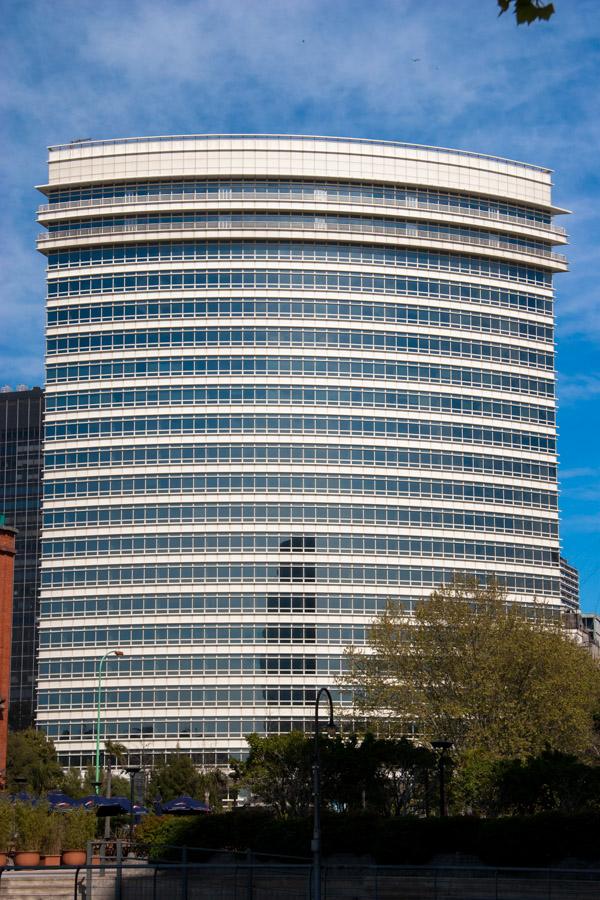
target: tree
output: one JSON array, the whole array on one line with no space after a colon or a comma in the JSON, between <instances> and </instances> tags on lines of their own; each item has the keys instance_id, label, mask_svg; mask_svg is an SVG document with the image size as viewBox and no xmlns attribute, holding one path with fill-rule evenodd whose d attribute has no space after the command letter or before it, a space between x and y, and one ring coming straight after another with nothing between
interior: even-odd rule
<instances>
[{"instance_id":1,"label":"tree","mask_svg":"<svg viewBox=\"0 0 600 900\"><path fill-rule=\"evenodd\" d=\"M520 605L510 602L494 582L482 587L474 580L466 578L434 592L431 598L418 603L412 618L392 604L374 623L369 636L367 653L352 649L348 652L349 672L346 684L354 689L358 711L377 720L380 728L402 734L415 727L426 742L439 737L451 740L459 751L475 749L506 758L537 755L547 748L580 755L592 747L594 736L594 712L600 708L600 669L585 649L573 643L561 626L527 619Z\"/></svg>"},{"instance_id":2,"label":"tree","mask_svg":"<svg viewBox=\"0 0 600 900\"><path fill-rule=\"evenodd\" d=\"M554 15L555 9L553 3L540 2L540 0L497 0L501 15L509 10L513 4L517 25L525 24L529 25L536 21L547 21Z\"/></svg>"},{"instance_id":3,"label":"tree","mask_svg":"<svg viewBox=\"0 0 600 900\"><path fill-rule=\"evenodd\" d=\"M207 794L211 806L216 809L220 809L227 789L227 777L219 770L215 770L208 773L202 773L198 771L190 756L177 750L155 766L150 779L148 790L148 795L150 802L159 796L165 802L182 795L188 795L203 802Z\"/></svg>"},{"instance_id":4,"label":"tree","mask_svg":"<svg viewBox=\"0 0 600 900\"><path fill-rule=\"evenodd\" d=\"M437 761L434 753L426 748L418 747L406 738L394 739L382 739L369 732L362 736L354 735L347 737L338 736L332 740L324 740L321 752L322 762L322 793L324 799L334 810L352 812L369 811L385 816L395 816L426 811L428 806L427 792Z\"/></svg>"},{"instance_id":5,"label":"tree","mask_svg":"<svg viewBox=\"0 0 600 900\"><path fill-rule=\"evenodd\" d=\"M246 736L250 751L247 759L243 762L236 760L231 761L234 782L251 790L261 802L270 807L282 818L302 816L308 812L312 796L311 768L312 762L312 744L301 731L293 731L286 734L262 737L257 734L251 734Z\"/></svg>"},{"instance_id":6,"label":"tree","mask_svg":"<svg viewBox=\"0 0 600 900\"><path fill-rule=\"evenodd\" d=\"M223 811L223 801L227 795L228 789L230 782L228 777L219 769L214 769L207 772L200 772L198 775L198 799L207 801L213 811L218 812Z\"/></svg>"},{"instance_id":7,"label":"tree","mask_svg":"<svg viewBox=\"0 0 600 900\"><path fill-rule=\"evenodd\" d=\"M106 740L104 744L104 756L105 768L102 774L102 779L103 783L101 789L102 793L107 796L128 796L130 789L130 782L128 785L128 779L116 776L113 776L112 769L113 763L119 765L126 759L128 752L126 746L118 741Z\"/></svg>"},{"instance_id":8,"label":"tree","mask_svg":"<svg viewBox=\"0 0 600 900\"><path fill-rule=\"evenodd\" d=\"M69 796L78 799L95 793L95 767L90 765L83 772L78 768L70 768L62 775L61 789ZM128 778L109 775L109 771L102 771L99 793L104 796L123 796L128 797L130 792L130 782Z\"/></svg>"},{"instance_id":9,"label":"tree","mask_svg":"<svg viewBox=\"0 0 600 900\"><path fill-rule=\"evenodd\" d=\"M497 781L498 805L501 813L527 815L550 811L559 811L566 814L571 814L600 809L600 767L587 765L573 755L547 750L538 756L522 760L500 761L497 765Z\"/></svg>"},{"instance_id":10,"label":"tree","mask_svg":"<svg viewBox=\"0 0 600 900\"><path fill-rule=\"evenodd\" d=\"M62 784L63 771L58 761L54 745L44 732L31 728L20 731L9 732L7 754L7 786L9 791L14 792L24 789L35 794L42 794L49 790L60 788ZM26 779L24 784L18 783L16 779Z\"/></svg>"},{"instance_id":11,"label":"tree","mask_svg":"<svg viewBox=\"0 0 600 900\"><path fill-rule=\"evenodd\" d=\"M587 764L574 756L557 751L545 750L540 755L523 759L500 759L489 753L468 750L462 754L459 768L452 782L452 809L458 814L473 813L487 817L501 815L533 815L544 812L558 812L568 815L600 811L600 766Z\"/></svg>"},{"instance_id":12,"label":"tree","mask_svg":"<svg viewBox=\"0 0 600 900\"><path fill-rule=\"evenodd\" d=\"M320 736L321 790L323 806L335 812L352 812L369 811L388 816L425 811L427 805L426 796L428 777L437 763L431 751L417 747L404 738L398 740L382 739L368 733L361 737L354 735L331 738ZM315 738L298 731L286 734L263 737L255 734L247 736L250 752L246 762L232 761L234 778L240 786L248 787L259 801L273 810L281 818L305 816L312 806L312 768Z\"/></svg>"}]
</instances>

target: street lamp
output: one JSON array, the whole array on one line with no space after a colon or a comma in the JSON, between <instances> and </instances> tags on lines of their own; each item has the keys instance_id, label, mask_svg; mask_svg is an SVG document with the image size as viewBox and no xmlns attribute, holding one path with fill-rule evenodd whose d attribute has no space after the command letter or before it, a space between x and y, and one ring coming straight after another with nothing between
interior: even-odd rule
<instances>
[{"instance_id":1,"label":"street lamp","mask_svg":"<svg viewBox=\"0 0 600 900\"><path fill-rule=\"evenodd\" d=\"M142 769L138 766L133 765L125 767L124 771L130 776L130 847L133 847L134 827L134 787L135 777Z\"/></svg>"},{"instance_id":2,"label":"street lamp","mask_svg":"<svg viewBox=\"0 0 600 900\"><path fill-rule=\"evenodd\" d=\"M331 735L336 733L336 727L333 717L333 703L331 694L327 688L321 687L317 693L315 703L313 776L314 815L313 836L311 846L313 854L313 900L320 900L321 896L321 833L320 812L321 800L320 767L319 718L319 704L323 694L327 697L329 704L329 720L326 727L327 732Z\"/></svg>"},{"instance_id":3,"label":"street lamp","mask_svg":"<svg viewBox=\"0 0 600 900\"><path fill-rule=\"evenodd\" d=\"M100 790L99 785L101 784L100 773L100 748L101 726L102 678L103 668L108 657L112 655L119 657L124 657L124 652L116 649L107 651L100 660L98 666L97 706L96 739L95 766L95 781L94 783L97 796Z\"/></svg>"},{"instance_id":4,"label":"street lamp","mask_svg":"<svg viewBox=\"0 0 600 900\"><path fill-rule=\"evenodd\" d=\"M431 742L431 746L436 750L440 750L439 757L439 775L440 797L440 817L446 817L448 814L447 800L445 786L445 774L446 752L453 748L453 742L448 740L437 740Z\"/></svg>"}]
</instances>

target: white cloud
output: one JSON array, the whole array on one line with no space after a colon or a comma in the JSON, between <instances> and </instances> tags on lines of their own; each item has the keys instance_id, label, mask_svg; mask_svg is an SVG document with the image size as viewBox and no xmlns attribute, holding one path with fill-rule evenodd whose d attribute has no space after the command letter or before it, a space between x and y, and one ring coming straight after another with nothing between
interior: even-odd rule
<instances>
[{"instance_id":1,"label":"white cloud","mask_svg":"<svg viewBox=\"0 0 600 900\"><path fill-rule=\"evenodd\" d=\"M11 291L2 300L10 335L0 350L10 372L19 356L28 366L42 344L40 280L32 244L36 197L30 185L44 179L45 145L79 136L107 137L137 134L230 131L298 132L360 135L460 147L552 165L556 170L557 201L576 210L568 226L573 233L572 272L558 279L558 337L600 342L599 262L600 218L597 208L596 155L600 144L599 73L600 22L594 0L560 8L553 23L517 29L508 16L498 20L494 0L415 3L410 0L328 0L262 0L132 0L128 2L85 0L11 2L1 53L4 71L0 102L6 124L1 151L7 163L4 190L7 214L2 264ZM561 399L571 403L596 394L592 377L563 385Z\"/></svg>"},{"instance_id":2,"label":"white cloud","mask_svg":"<svg viewBox=\"0 0 600 900\"><path fill-rule=\"evenodd\" d=\"M600 394L600 373L591 375L583 374L568 375L560 374L558 381L558 394L560 405L571 404L577 401L584 401L597 398Z\"/></svg>"}]
</instances>

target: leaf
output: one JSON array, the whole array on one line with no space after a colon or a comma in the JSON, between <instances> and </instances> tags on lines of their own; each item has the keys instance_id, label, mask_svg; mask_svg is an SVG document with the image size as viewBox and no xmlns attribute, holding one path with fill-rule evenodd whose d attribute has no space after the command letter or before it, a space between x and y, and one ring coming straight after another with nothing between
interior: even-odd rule
<instances>
[{"instance_id":1,"label":"leaf","mask_svg":"<svg viewBox=\"0 0 600 900\"><path fill-rule=\"evenodd\" d=\"M499 16L510 10L510 6L514 1L514 8L517 25L525 24L529 25L536 21L548 21L555 12L554 3L546 3L540 4L539 0L496 0L500 10Z\"/></svg>"}]
</instances>

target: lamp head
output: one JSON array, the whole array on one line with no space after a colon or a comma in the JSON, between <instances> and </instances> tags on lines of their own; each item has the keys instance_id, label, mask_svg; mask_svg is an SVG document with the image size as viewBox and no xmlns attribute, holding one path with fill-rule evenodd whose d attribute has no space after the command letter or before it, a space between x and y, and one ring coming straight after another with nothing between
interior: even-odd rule
<instances>
[{"instance_id":1,"label":"lamp head","mask_svg":"<svg viewBox=\"0 0 600 900\"><path fill-rule=\"evenodd\" d=\"M337 732L337 727L332 717L328 723L326 727L326 731L329 736L334 737Z\"/></svg>"},{"instance_id":2,"label":"lamp head","mask_svg":"<svg viewBox=\"0 0 600 900\"><path fill-rule=\"evenodd\" d=\"M125 655L123 651L119 650L115 650L114 653L114 655L118 657L122 657Z\"/></svg>"},{"instance_id":3,"label":"lamp head","mask_svg":"<svg viewBox=\"0 0 600 900\"><path fill-rule=\"evenodd\" d=\"M443 751L450 750L454 747L453 742L448 740L435 740L431 742L431 745L434 749Z\"/></svg>"}]
</instances>

